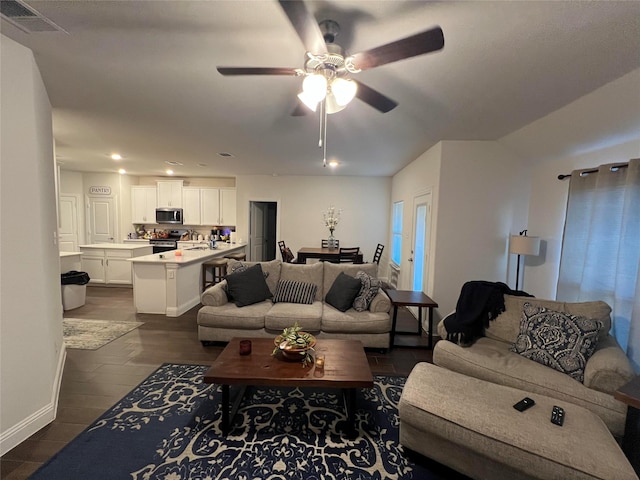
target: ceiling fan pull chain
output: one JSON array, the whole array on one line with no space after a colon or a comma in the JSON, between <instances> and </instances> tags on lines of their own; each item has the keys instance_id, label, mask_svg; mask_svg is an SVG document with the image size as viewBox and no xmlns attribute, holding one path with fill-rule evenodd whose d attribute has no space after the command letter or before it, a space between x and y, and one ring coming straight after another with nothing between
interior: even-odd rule
<instances>
[{"instance_id":1,"label":"ceiling fan pull chain","mask_svg":"<svg viewBox=\"0 0 640 480\"><path fill-rule=\"evenodd\" d=\"M319 138L318 147L322 147L323 145L323 113L325 104L325 100L320 101L319 118Z\"/></svg>"},{"instance_id":2,"label":"ceiling fan pull chain","mask_svg":"<svg viewBox=\"0 0 640 480\"><path fill-rule=\"evenodd\" d=\"M327 144L326 140L327 130L327 117L326 100L326 96L322 103L322 107L321 111L322 119L322 131L323 137L322 141L323 145L323 167L326 167L327 163L326 156Z\"/></svg>"}]
</instances>

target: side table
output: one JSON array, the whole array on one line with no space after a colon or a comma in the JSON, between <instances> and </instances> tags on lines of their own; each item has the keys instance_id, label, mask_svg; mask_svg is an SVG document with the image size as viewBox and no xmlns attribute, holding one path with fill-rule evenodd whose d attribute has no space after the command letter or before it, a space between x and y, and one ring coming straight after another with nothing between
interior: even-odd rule
<instances>
[{"instance_id":1,"label":"side table","mask_svg":"<svg viewBox=\"0 0 640 480\"><path fill-rule=\"evenodd\" d=\"M622 448L629 461L636 472L640 477L640 448L637 447L640 445L640 376L636 376L635 378L614 392L614 398L628 405L625 427L625 431L622 443Z\"/></svg>"},{"instance_id":2,"label":"side table","mask_svg":"<svg viewBox=\"0 0 640 480\"><path fill-rule=\"evenodd\" d=\"M422 328L422 308L429 308L428 321L428 343L427 348L431 349L433 345L433 309L438 307L437 303L421 291L395 290L390 289L385 291L391 302L394 308L392 327L390 337L390 342L389 349L393 349L395 336L397 333L406 334L420 335ZM397 315L399 306L413 306L418 307L418 327L416 332L396 332Z\"/></svg>"}]
</instances>

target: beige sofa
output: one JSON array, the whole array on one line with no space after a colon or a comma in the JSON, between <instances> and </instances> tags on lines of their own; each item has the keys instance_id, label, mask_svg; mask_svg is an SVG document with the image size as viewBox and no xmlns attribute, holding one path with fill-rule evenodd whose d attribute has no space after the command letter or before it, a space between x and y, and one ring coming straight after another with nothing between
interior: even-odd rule
<instances>
[{"instance_id":1,"label":"beige sofa","mask_svg":"<svg viewBox=\"0 0 640 480\"><path fill-rule=\"evenodd\" d=\"M262 269L267 275L265 279L269 289L274 295L279 280L290 280L314 283L317 287L314 304L277 303L267 300L251 305L239 307L229 301L225 292L226 280L207 289L201 296L202 305L197 316L199 340L203 342L214 341L227 342L234 337L257 337L272 338L297 322L306 331L315 334L317 338L357 338L367 347L385 349L389 347L391 320L389 313L391 306L389 299L382 289L371 302L369 309L361 312L352 308L342 312L323 301L340 272L355 277L358 271L363 271L373 277L377 276L377 264L337 264L326 262L319 262L312 264L292 264L274 260L269 262L260 262ZM230 261L228 270L232 271L240 262ZM254 265L258 262L241 262L248 267Z\"/></svg>"},{"instance_id":2,"label":"beige sofa","mask_svg":"<svg viewBox=\"0 0 640 480\"><path fill-rule=\"evenodd\" d=\"M613 398L613 392L634 377L634 372L626 356L614 338L608 333L611 327L610 308L605 302L568 303L524 297L505 295L505 311L492 321L485 331L485 337L479 338L469 348L444 340L439 341L434 348L433 357L434 364L469 376L572 403L588 409L600 417L614 435L619 437L623 436L627 406ZM583 384L565 374L526 358L509 350L518 336L524 302L554 310L600 320L603 324L599 336L596 350L586 364ZM448 338L443 319L438 326L438 332L442 339Z\"/></svg>"}]
</instances>

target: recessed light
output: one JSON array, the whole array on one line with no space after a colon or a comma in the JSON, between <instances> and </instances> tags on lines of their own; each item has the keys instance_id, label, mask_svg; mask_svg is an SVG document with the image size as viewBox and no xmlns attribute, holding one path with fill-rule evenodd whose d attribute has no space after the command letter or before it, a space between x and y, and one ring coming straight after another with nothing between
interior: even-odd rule
<instances>
[{"instance_id":1,"label":"recessed light","mask_svg":"<svg viewBox=\"0 0 640 480\"><path fill-rule=\"evenodd\" d=\"M116 160L121 160L122 158L122 156L121 155L117 153L113 153L112 155L111 153L111 159Z\"/></svg>"},{"instance_id":2,"label":"recessed light","mask_svg":"<svg viewBox=\"0 0 640 480\"><path fill-rule=\"evenodd\" d=\"M165 163L174 166L180 166L184 165L183 163L176 161L165 161Z\"/></svg>"},{"instance_id":3,"label":"recessed light","mask_svg":"<svg viewBox=\"0 0 640 480\"><path fill-rule=\"evenodd\" d=\"M230 153L226 152L222 152L218 153L218 156L223 157L234 157L234 155Z\"/></svg>"},{"instance_id":4,"label":"recessed light","mask_svg":"<svg viewBox=\"0 0 640 480\"><path fill-rule=\"evenodd\" d=\"M126 174L126 170L124 169L119 169L118 173L122 175Z\"/></svg>"},{"instance_id":5,"label":"recessed light","mask_svg":"<svg viewBox=\"0 0 640 480\"><path fill-rule=\"evenodd\" d=\"M328 164L330 167L335 168L339 165L339 163L338 161L334 159L329 161Z\"/></svg>"},{"instance_id":6,"label":"recessed light","mask_svg":"<svg viewBox=\"0 0 640 480\"><path fill-rule=\"evenodd\" d=\"M168 175L172 175L174 174L173 170L169 170L171 169L165 171L167 172L164 172Z\"/></svg>"}]
</instances>

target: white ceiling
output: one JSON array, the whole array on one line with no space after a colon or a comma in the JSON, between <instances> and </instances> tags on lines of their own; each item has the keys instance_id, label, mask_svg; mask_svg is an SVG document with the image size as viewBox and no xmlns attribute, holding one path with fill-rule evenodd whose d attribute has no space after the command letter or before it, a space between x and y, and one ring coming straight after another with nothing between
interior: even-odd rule
<instances>
[{"instance_id":1,"label":"white ceiling","mask_svg":"<svg viewBox=\"0 0 640 480\"><path fill-rule=\"evenodd\" d=\"M3 19L2 33L33 50L52 104L56 154L64 170L114 172L121 167L136 175L161 175L169 167L179 176L233 176L238 174L353 175L391 176L440 140L493 140L511 133L640 66L640 1L565 1L307 1L307 6L319 20L329 18L339 22L342 30L336 41L350 53L366 50L439 25L445 33L444 50L390 64L357 74L357 79L400 103L398 107L385 115L356 99L342 112L328 116L328 156L341 162L336 171L322 167L322 153L318 146L319 121L317 116L291 117L302 79L283 76L222 77L215 66L303 67L305 49L276 0L246 1L44 1L24 2L68 32L26 34ZM115 163L108 155L117 150L125 159ZM219 152L231 152L234 158L220 158ZM183 164L171 167L166 161Z\"/></svg>"}]
</instances>

